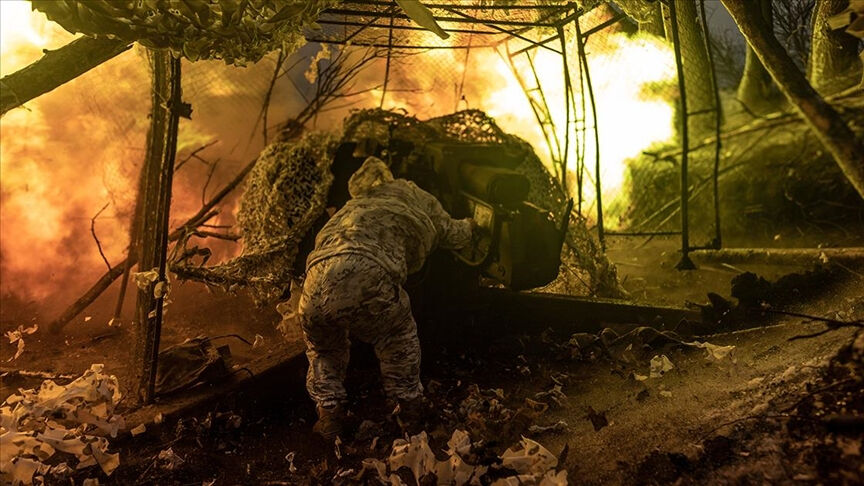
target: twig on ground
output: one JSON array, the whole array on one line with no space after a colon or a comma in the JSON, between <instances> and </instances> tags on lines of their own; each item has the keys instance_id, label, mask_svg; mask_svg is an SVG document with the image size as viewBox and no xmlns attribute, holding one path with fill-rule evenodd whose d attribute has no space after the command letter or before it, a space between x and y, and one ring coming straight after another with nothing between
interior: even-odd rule
<instances>
[{"instance_id":1,"label":"twig on ground","mask_svg":"<svg viewBox=\"0 0 864 486\"><path fill-rule=\"evenodd\" d=\"M787 412L795 409L802 404L804 400L818 394L823 393L832 389L838 386L850 383L856 381L851 378L847 378L816 389L812 390L807 393L793 404L781 410L783 412Z\"/></svg>"},{"instance_id":2,"label":"twig on ground","mask_svg":"<svg viewBox=\"0 0 864 486\"><path fill-rule=\"evenodd\" d=\"M770 313L802 318L823 323L827 326L824 330L811 334L799 335L789 338L788 341L792 341L816 337L837 329L849 327L864 328L864 321L860 320L850 321L843 321L800 313L771 309L764 309L765 313Z\"/></svg>"},{"instance_id":3,"label":"twig on ground","mask_svg":"<svg viewBox=\"0 0 864 486\"><path fill-rule=\"evenodd\" d=\"M791 419L795 418L807 421L820 422L812 417L808 417L792 414L765 414L763 415L756 415L744 417L723 423L711 429L700 438L699 442L702 442L706 440L718 430L724 427L747 421L765 419Z\"/></svg>"}]
</instances>

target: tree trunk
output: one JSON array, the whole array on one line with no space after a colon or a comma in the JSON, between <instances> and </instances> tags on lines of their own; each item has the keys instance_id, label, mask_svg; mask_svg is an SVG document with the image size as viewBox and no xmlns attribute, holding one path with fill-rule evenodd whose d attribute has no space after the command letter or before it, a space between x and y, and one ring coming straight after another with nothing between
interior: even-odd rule
<instances>
[{"instance_id":1,"label":"tree trunk","mask_svg":"<svg viewBox=\"0 0 864 486\"><path fill-rule=\"evenodd\" d=\"M689 118L689 126L693 137L700 138L708 135L714 131L714 121L716 115L713 111L715 100L711 80L711 66L709 60L703 31L698 20L698 9L695 0L672 0L671 4L675 5L681 50L686 93L688 105L688 111L692 114ZM665 29L667 39L672 43L671 19L668 8L664 6L663 10Z\"/></svg>"},{"instance_id":2,"label":"tree trunk","mask_svg":"<svg viewBox=\"0 0 864 486\"><path fill-rule=\"evenodd\" d=\"M144 272L153 270L157 272L156 278L139 288L136 307L134 368L135 376L135 393L140 403L146 404L152 401L154 394L157 361L163 310L163 292L157 292L157 285L166 288L166 263L169 232L169 218L171 194L181 102L180 60L175 58L166 50L155 50L152 54L153 71L151 124L147 139L147 150L139 187L136 241L139 271Z\"/></svg>"},{"instance_id":3,"label":"tree trunk","mask_svg":"<svg viewBox=\"0 0 864 486\"><path fill-rule=\"evenodd\" d=\"M722 4L726 7L750 45L788 100L799 112L832 156L858 193L864 198L864 146L834 108L823 100L810 84L789 55L773 34L771 27L762 16L759 5L748 0L722 0Z\"/></svg>"},{"instance_id":4,"label":"tree trunk","mask_svg":"<svg viewBox=\"0 0 864 486\"><path fill-rule=\"evenodd\" d=\"M769 73L748 44L746 54L744 70L737 91L737 99L745 105L746 109L758 115L770 113L777 110L782 100L782 96L773 81ZM763 17L769 26L773 24L772 0L759 0Z\"/></svg>"},{"instance_id":5,"label":"tree trunk","mask_svg":"<svg viewBox=\"0 0 864 486\"><path fill-rule=\"evenodd\" d=\"M30 65L0 79L0 101L2 105L1 115L75 78L127 50L132 46L128 42L122 41L82 37L54 51L46 51L42 58Z\"/></svg>"},{"instance_id":6,"label":"tree trunk","mask_svg":"<svg viewBox=\"0 0 864 486\"><path fill-rule=\"evenodd\" d=\"M861 76L862 62L858 56L858 39L842 30L832 31L827 22L828 18L844 10L849 4L848 0L817 0L813 13L813 17L810 58L808 64L808 77L813 87L822 94L830 94L847 88L857 83Z\"/></svg>"}]
</instances>

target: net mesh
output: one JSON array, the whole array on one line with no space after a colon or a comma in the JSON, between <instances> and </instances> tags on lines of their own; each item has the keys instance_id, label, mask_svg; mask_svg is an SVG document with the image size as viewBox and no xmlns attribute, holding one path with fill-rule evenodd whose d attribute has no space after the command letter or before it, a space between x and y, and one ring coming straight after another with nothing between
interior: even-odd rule
<instances>
[{"instance_id":1,"label":"net mesh","mask_svg":"<svg viewBox=\"0 0 864 486\"><path fill-rule=\"evenodd\" d=\"M181 278L195 280L228 289L239 286L248 287L255 299L262 302L278 299L290 285L300 242L323 212L332 179L329 167L337 140L328 133L310 133L295 141L278 141L269 145L263 150L248 177L237 218L238 226L242 233L244 245L242 254L221 265L210 267L196 266L189 261L191 257L207 253L188 246L188 237L178 244L177 258L171 269Z\"/></svg>"}]
</instances>

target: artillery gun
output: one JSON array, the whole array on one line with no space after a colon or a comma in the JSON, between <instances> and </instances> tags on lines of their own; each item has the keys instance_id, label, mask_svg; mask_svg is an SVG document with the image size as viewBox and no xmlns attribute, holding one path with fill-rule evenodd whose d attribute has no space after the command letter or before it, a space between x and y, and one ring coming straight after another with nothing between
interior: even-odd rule
<instances>
[{"instance_id":1,"label":"artillery gun","mask_svg":"<svg viewBox=\"0 0 864 486\"><path fill-rule=\"evenodd\" d=\"M478 276L513 290L522 290L540 287L550 283L557 277L561 261L560 257L567 229L572 200L563 208L558 208L558 224L550 211L529 202L530 181L514 169L525 157L502 145L447 142L429 144L416 153L416 148L407 158L405 143L395 150L377 146L372 140L361 142L344 142L338 148L331 167L335 177L327 204L339 208L347 199L347 180L368 155L374 155L389 161L394 176L411 180L435 196L454 218L472 217L480 227L472 245L452 254L457 258L446 266L460 265L475 269ZM445 259L436 258L437 265L442 265Z\"/></svg>"}]
</instances>

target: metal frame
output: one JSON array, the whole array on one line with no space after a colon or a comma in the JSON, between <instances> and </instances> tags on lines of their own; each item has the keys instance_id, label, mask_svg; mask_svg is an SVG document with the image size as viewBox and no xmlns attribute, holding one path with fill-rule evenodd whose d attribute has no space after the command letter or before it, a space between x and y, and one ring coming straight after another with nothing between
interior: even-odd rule
<instances>
[{"instance_id":1,"label":"metal frame","mask_svg":"<svg viewBox=\"0 0 864 486\"><path fill-rule=\"evenodd\" d=\"M689 172L690 144L689 121L692 116L715 111L715 134L720 134L721 109L712 48L708 39L704 0L699 0L699 13L711 69L710 80L714 94L714 108L688 113L687 98L675 0L657 0L669 8L672 41L676 64L681 120L679 135L681 139L679 208L681 229L676 231L607 231L604 225L599 128L596 124L598 108L585 47L590 37L627 17L619 10L610 18L584 31L578 20L587 12L574 2L556 5L521 4L507 5L470 5L473 15L464 12L466 6L449 2L423 3L428 7L447 14L433 16L442 26L445 32L486 38L487 42L464 45L422 45L394 42L393 30L422 31L417 26L396 24L395 20L408 21L408 16L397 12L397 3L385 0L345 0L339 7L325 10L318 24L345 27L343 40L326 39L310 34L306 39L315 42L379 47L388 49L388 61L393 50L470 49L493 48L506 61L528 100L546 142L560 188L567 192L567 173L570 145L575 139L577 200L577 210L582 214L585 177L585 150L589 128L594 134L595 153L593 186L596 194L597 230L601 247L605 249L607 236L630 237L681 236L681 259L675 268L683 270L696 268L689 256L692 250L721 249L718 178L721 149L720 138L716 137L713 173L715 237L707 245L691 246L689 220ZM562 57L566 101L564 135L562 140L553 121L541 81L534 66L533 54L538 48L553 52ZM572 25L576 33L579 83L579 97L577 101L567 54L565 30ZM488 18L488 14L507 10L536 11L541 20L534 22ZM555 28L555 34L538 41L526 37L524 33L537 28ZM387 41L354 41L359 35L375 29L379 29ZM516 68L515 59L524 55L527 60L530 74ZM511 52L509 43L514 39L529 44ZM470 28L448 27L446 23L472 24ZM591 128L587 123L589 111L594 122ZM385 87L382 99L386 96L386 86L389 73L385 73ZM558 49L549 44L558 40ZM503 43L505 54L499 49Z\"/></svg>"},{"instance_id":2,"label":"metal frame","mask_svg":"<svg viewBox=\"0 0 864 486\"><path fill-rule=\"evenodd\" d=\"M347 44L385 48L388 52L382 97L382 107L389 78L390 55L394 49L450 49L493 48L506 60L528 99L545 139L561 189L567 192L567 170L571 139L571 126L576 125L576 132L580 130L578 122L571 116L578 111L567 58L565 28L571 22L575 23L584 12L575 2L558 5L472 5L473 16L462 10L466 6L452 3L424 3L428 8L446 12L446 15L434 15L435 20L442 23L444 32L483 37L488 38L486 43L462 45L413 45L394 41L393 30L426 30L416 26L395 24L395 20L408 20L407 16L397 11L395 2L380 0L346 0L337 8L326 9L318 20L318 24L345 27L343 40L328 39L314 32L307 34L307 41L336 44ZM565 111L566 129L562 140L553 121L540 78L533 64L533 51L539 48L561 55L564 69L564 80L568 101ZM488 18L488 14L508 10L533 11L543 20L532 22ZM528 61L532 75L531 80L526 80L512 62L518 55L524 55ZM554 28L556 34L539 41L525 37L524 33L537 28ZM580 212L582 203L582 176L584 172L584 155L580 155L577 165L577 178ZM386 37L386 41L355 40L359 35L380 32L380 38ZM513 39L529 44L511 53L509 43ZM447 23L473 23L471 28L451 28ZM582 144L576 139L577 155L582 153ZM559 49L548 45L558 40ZM506 50L506 57L499 49L503 43ZM585 102L583 95L582 106L584 112ZM484 26L483 31L474 25ZM352 32L347 31L352 27L357 27ZM581 130L585 131L583 119Z\"/></svg>"},{"instance_id":3,"label":"metal frame","mask_svg":"<svg viewBox=\"0 0 864 486\"><path fill-rule=\"evenodd\" d=\"M687 106L687 94L675 4L675 0L658 0L669 8L671 32L680 95L679 102L681 117L680 135L681 139L680 188L679 204L681 229L677 231L606 231L603 224L601 183L600 179L599 138L597 127L594 127L597 156L595 172L595 189L597 193L598 234L601 245L605 250L605 236L636 237L681 236L681 259L675 267L680 270L688 270L697 268L688 254L694 250L721 249L721 236L719 190L719 168L721 149L720 133L722 117L719 91L713 59L713 52L708 36L704 0L699 0L699 12L705 47L709 59L711 87L714 95L714 108L689 112ZM689 166L690 146L689 121L694 115L715 112L715 149L712 179L714 192L713 197L715 235L712 241L703 246L692 246L690 242L689 209L690 190L689 185ZM596 110L587 59L584 53L584 46L589 36L614 24L626 16L620 14L584 32L577 31L580 50L580 72L584 70L584 74L594 118L596 121Z\"/></svg>"}]
</instances>

